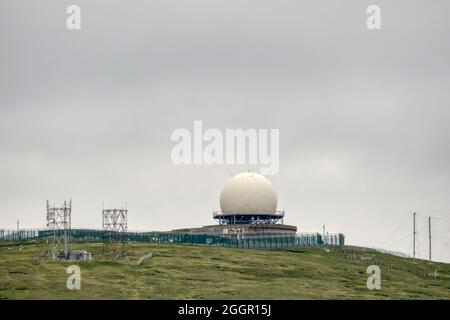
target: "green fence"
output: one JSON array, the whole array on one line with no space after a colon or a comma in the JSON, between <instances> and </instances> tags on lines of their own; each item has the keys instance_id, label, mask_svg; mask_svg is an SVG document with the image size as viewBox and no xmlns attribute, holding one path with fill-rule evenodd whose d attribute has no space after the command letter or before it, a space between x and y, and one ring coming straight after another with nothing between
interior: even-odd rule
<instances>
[{"instance_id":1,"label":"green fence","mask_svg":"<svg viewBox=\"0 0 450 320\"><path fill-rule=\"evenodd\" d=\"M284 248L301 246L320 245L333 245L340 246L344 245L344 236L341 234L329 234L325 237L318 233L293 234L279 234L249 235L220 235L198 234L163 232L128 232L117 234L122 241L166 244L176 243L204 245L210 245L239 248L269 249L274 248ZM43 239L61 232L62 231L42 230L14 230L0 229L0 240L15 242L17 241L35 239ZM107 236L105 232L101 230L87 229L71 229L71 238L83 241L102 241Z\"/></svg>"}]
</instances>

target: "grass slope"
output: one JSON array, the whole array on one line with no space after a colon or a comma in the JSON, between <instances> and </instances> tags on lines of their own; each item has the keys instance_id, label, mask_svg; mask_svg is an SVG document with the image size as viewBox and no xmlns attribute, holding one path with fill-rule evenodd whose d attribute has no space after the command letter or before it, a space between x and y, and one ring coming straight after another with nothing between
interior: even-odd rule
<instances>
[{"instance_id":1,"label":"grass slope","mask_svg":"<svg viewBox=\"0 0 450 320\"><path fill-rule=\"evenodd\" d=\"M305 248L296 251L232 249L215 247L180 245L129 244L129 258L119 261L111 261L102 256L102 245L98 243L74 243L74 249L84 249L93 253L93 262L60 262L44 261L37 263L34 258L46 248L44 243L28 243L21 246L4 244L0 246L0 299L450 299L450 264L416 261L358 248ZM67 290L66 283L68 276L65 269L72 264L79 264L82 273L81 290ZM375 263L381 268L382 290L369 290L366 286L367 277L366 267ZM153 257L140 266L137 262L142 255L151 252Z\"/></svg>"}]
</instances>

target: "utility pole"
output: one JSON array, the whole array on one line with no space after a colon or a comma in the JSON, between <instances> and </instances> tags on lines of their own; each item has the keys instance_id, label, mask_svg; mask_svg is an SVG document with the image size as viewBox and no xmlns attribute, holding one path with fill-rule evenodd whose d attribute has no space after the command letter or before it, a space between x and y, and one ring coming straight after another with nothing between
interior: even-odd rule
<instances>
[{"instance_id":1,"label":"utility pole","mask_svg":"<svg viewBox=\"0 0 450 320\"><path fill-rule=\"evenodd\" d=\"M428 218L429 234L429 260L431 263L431 217Z\"/></svg>"},{"instance_id":2,"label":"utility pole","mask_svg":"<svg viewBox=\"0 0 450 320\"><path fill-rule=\"evenodd\" d=\"M414 212L413 215L413 258L415 258L415 251L416 235L416 212Z\"/></svg>"},{"instance_id":3,"label":"utility pole","mask_svg":"<svg viewBox=\"0 0 450 320\"><path fill-rule=\"evenodd\" d=\"M17 233L19 233L20 229L20 222L18 218L17 220Z\"/></svg>"},{"instance_id":4,"label":"utility pole","mask_svg":"<svg viewBox=\"0 0 450 320\"><path fill-rule=\"evenodd\" d=\"M323 233L322 240L323 244L326 244L326 239L325 226L325 222L323 225Z\"/></svg>"}]
</instances>

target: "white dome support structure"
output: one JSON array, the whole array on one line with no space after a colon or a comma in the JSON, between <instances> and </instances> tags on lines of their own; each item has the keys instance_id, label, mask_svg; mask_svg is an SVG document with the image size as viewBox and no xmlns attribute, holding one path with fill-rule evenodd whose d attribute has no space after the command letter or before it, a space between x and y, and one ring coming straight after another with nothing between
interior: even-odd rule
<instances>
[{"instance_id":1,"label":"white dome support structure","mask_svg":"<svg viewBox=\"0 0 450 320\"><path fill-rule=\"evenodd\" d=\"M238 224L242 223L261 224L266 224L270 223L274 224L280 221L282 225L285 212L283 211L276 211L269 215L245 215L245 216L238 214L225 214L220 211L213 211L213 218L218 221L220 225L225 224Z\"/></svg>"}]
</instances>

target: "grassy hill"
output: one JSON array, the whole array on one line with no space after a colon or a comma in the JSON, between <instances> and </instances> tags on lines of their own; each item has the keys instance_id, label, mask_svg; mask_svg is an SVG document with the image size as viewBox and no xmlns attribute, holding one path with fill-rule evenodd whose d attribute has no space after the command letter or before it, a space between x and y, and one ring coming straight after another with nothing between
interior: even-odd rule
<instances>
[{"instance_id":1,"label":"grassy hill","mask_svg":"<svg viewBox=\"0 0 450 320\"><path fill-rule=\"evenodd\" d=\"M93 253L93 262L58 262L46 261L36 262L35 258L46 248L44 243L30 243L19 245L0 244L0 299L450 299L450 264L432 263L402 258L355 247L335 248L306 248L294 250L255 250L183 245L161 245L134 243L129 245L128 258L112 262L102 255L102 245L98 243L74 243L74 249L84 249ZM382 290L369 290L366 286L367 277L366 268L373 263L381 267ZM72 264L79 264L82 273L81 290L67 290L66 283L68 276L65 269ZM151 252L153 257L141 265L137 265L138 258Z\"/></svg>"}]
</instances>

